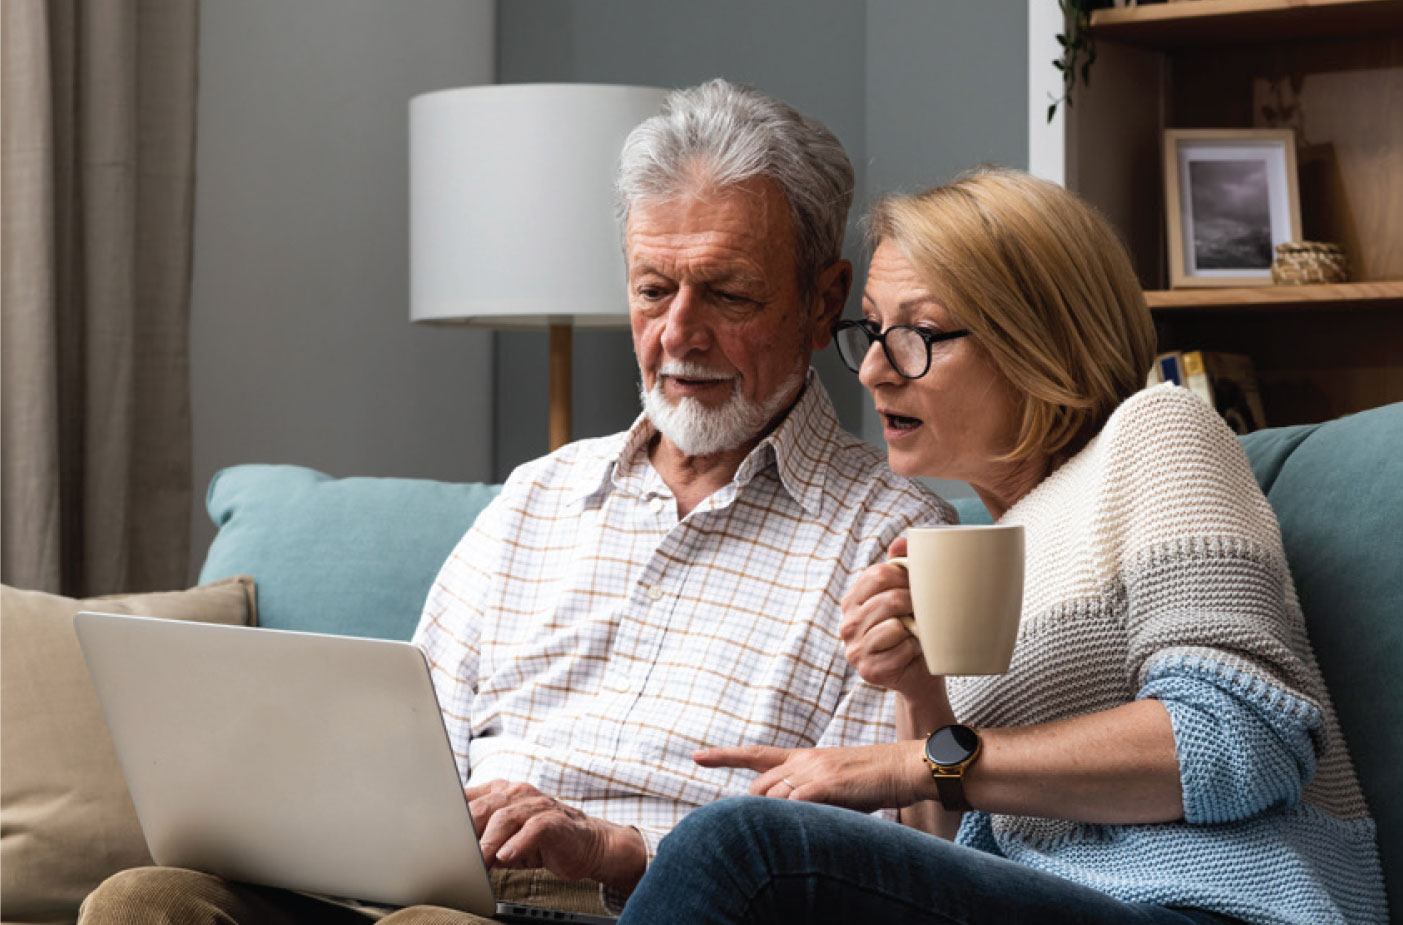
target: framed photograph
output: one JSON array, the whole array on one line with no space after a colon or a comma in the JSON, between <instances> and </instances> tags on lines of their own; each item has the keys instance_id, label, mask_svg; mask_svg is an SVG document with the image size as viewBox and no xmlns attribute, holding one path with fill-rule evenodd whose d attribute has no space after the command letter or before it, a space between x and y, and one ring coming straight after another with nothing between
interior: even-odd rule
<instances>
[{"instance_id":1,"label":"framed photograph","mask_svg":"<svg viewBox=\"0 0 1403 925\"><path fill-rule=\"evenodd\" d=\"M1291 130L1261 129L1177 129L1164 132L1165 193L1170 284L1172 288L1271 285L1270 269L1277 243L1302 239L1294 136Z\"/></svg>"}]
</instances>

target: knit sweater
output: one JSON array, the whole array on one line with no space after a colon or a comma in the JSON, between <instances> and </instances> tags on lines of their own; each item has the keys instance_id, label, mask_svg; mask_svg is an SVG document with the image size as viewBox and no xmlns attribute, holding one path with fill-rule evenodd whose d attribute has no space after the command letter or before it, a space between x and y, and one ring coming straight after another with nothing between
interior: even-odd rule
<instances>
[{"instance_id":1,"label":"knit sweater","mask_svg":"<svg viewBox=\"0 0 1403 925\"><path fill-rule=\"evenodd\" d=\"M1028 548L1024 608L1013 664L1004 676L950 678L950 699L960 721L992 727L1042 723L1107 709L1145 697L1161 701L1171 717L1183 792L1183 819L1165 824L1110 825L972 812L963 819L958 842L1082 883L1127 901L1199 908L1261 923L1385 922L1387 915L1375 830L1309 643L1274 515L1255 481L1240 444L1212 409L1186 390L1165 384L1134 395L1117 409L1099 435L1009 510L999 522L1024 524Z\"/></svg>"}]
</instances>

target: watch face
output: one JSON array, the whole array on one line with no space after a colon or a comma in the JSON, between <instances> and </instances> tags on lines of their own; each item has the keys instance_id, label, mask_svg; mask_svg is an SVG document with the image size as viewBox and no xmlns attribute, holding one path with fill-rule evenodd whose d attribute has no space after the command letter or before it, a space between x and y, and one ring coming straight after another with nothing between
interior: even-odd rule
<instances>
[{"instance_id":1,"label":"watch face","mask_svg":"<svg viewBox=\"0 0 1403 925\"><path fill-rule=\"evenodd\" d=\"M927 741L925 751L928 758L937 765L944 766L957 765L968 759L974 754L978 744L977 734L970 727L962 725L950 725L937 730Z\"/></svg>"}]
</instances>

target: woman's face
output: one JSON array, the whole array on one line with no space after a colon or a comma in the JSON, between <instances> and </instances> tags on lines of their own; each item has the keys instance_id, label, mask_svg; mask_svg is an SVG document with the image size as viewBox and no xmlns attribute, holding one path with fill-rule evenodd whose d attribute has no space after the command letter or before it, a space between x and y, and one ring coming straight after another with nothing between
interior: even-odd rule
<instances>
[{"instance_id":1,"label":"woman's face","mask_svg":"<svg viewBox=\"0 0 1403 925\"><path fill-rule=\"evenodd\" d=\"M873 342L860 368L859 378L872 395L882 420L890 467L899 474L966 481L993 494L1002 495L1000 487L1025 466L994 462L1016 445L1022 405L1015 390L998 371L976 336L967 336L933 344L929 369L921 379L905 379L893 369L879 345ZM882 242L873 254L863 299L863 314L883 330L898 324L939 332L955 331L961 327L919 277L897 247L892 242Z\"/></svg>"}]
</instances>

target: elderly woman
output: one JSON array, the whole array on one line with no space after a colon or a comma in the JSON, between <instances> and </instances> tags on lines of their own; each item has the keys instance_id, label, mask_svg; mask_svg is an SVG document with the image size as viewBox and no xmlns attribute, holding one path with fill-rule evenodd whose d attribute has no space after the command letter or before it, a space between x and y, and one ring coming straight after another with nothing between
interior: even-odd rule
<instances>
[{"instance_id":1,"label":"elderly woman","mask_svg":"<svg viewBox=\"0 0 1403 925\"><path fill-rule=\"evenodd\" d=\"M917 196L882 202L871 219L872 258L861 319L837 325L839 351L873 396L896 472L968 481L999 523L1025 525L1028 581L1017 651L1007 675L935 678L900 618L912 610L905 571L878 564L861 574L843 601L845 654L866 681L896 691L899 742L843 749L730 748L699 751L694 758L712 774L757 773L746 796L699 809L668 837L626 910L625 922L1382 922L1386 908L1374 830L1305 632L1273 515L1234 436L1205 403L1172 385L1142 390L1155 348L1152 322L1125 252L1105 220L1066 191L1020 173L986 169ZM906 828L861 813L896 807Z\"/></svg>"}]
</instances>

